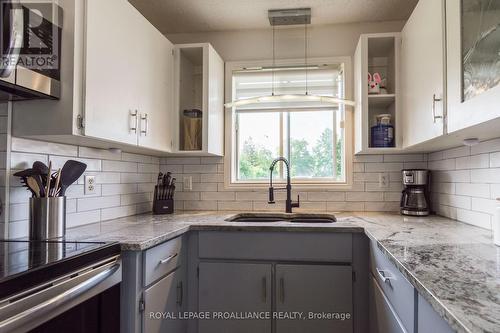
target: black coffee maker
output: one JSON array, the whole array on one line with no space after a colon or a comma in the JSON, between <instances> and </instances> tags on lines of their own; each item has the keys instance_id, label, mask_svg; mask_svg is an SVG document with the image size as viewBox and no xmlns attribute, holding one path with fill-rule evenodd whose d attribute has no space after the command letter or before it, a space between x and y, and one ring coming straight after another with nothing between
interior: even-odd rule
<instances>
[{"instance_id":1,"label":"black coffee maker","mask_svg":"<svg viewBox=\"0 0 500 333\"><path fill-rule=\"evenodd\" d=\"M415 169L409 170L402 170L404 189L402 192L402 196L400 206L400 211L402 215L417 216L426 216L430 214L429 190L430 178L430 171L423 169Z\"/></svg>"}]
</instances>

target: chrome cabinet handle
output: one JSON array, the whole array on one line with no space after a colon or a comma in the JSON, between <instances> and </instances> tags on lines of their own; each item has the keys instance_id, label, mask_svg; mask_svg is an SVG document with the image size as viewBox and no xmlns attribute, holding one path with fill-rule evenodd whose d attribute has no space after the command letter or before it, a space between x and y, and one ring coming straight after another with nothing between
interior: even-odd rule
<instances>
[{"instance_id":1,"label":"chrome cabinet handle","mask_svg":"<svg viewBox=\"0 0 500 333\"><path fill-rule=\"evenodd\" d=\"M141 135L147 136L148 132L148 114L143 114L145 115L141 115ZM144 121L145 125L144 129L142 129L142 121Z\"/></svg>"},{"instance_id":2,"label":"chrome cabinet handle","mask_svg":"<svg viewBox=\"0 0 500 333\"><path fill-rule=\"evenodd\" d=\"M268 278L264 277L262 279L262 302L265 303L267 302L267 279Z\"/></svg>"},{"instance_id":3,"label":"chrome cabinet handle","mask_svg":"<svg viewBox=\"0 0 500 333\"><path fill-rule=\"evenodd\" d=\"M81 283L59 294L54 297L36 305L26 310L0 322L0 332L21 331L25 331L23 328L31 322L42 319L55 310L68 302L74 300L91 289L104 281L116 272L119 268L121 264L113 264L113 265Z\"/></svg>"},{"instance_id":4,"label":"chrome cabinet handle","mask_svg":"<svg viewBox=\"0 0 500 333\"><path fill-rule=\"evenodd\" d=\"M440 98L436 98L436 94L433 94L432 108L433 122L436 123L436 119L442 119L443 117L442 115L438 116L436 116L436 110L435 112L436 106L436 102L440 102L444 99Z\"/></svg>"},{"instance_id":5,"label":"chrome cabinet handle","mask_svg":"<svg viewBox=\"0 0 500 333\"><path fill-rule=\"evenodd\" d=\"M284 278L280 278L280 297L281 303L284 303L285 301L285 293Z\"/></svg>"},{"instance_id":6,"label":"chrome cabinet handle","mask_svg":"<svg viewBox=\"0 0 500 333\"><path fill-rule=\"evenodd\" d=\"M183 286L182 281L180 281L177 286L177 304L180 306L182 306L183 298Z\"/></svg>"},{"instance_id":7,"label":"chrome cabinet handle","mask_svg":"<svg viewBox=\"0 0 500 333\"><path fill-rule=\"evenodd\" d=\"M159 262L159 265L167 264L168 263L173 259L176 257L177 257L178 253L176 253L174 254L169 256L163 259L162 258Z\"/></svg>"},{"instance_id":8,"label":"chrome cabinet handle","mask_svg":"<svg viewBox=\"0 0 500 333\"><path fill-rule=\"evenodd\" d=\"M382 270L378 268L376 268L376 270L380 279L385 283L390 285L393 278L391 276L387 276L386 271Z\"/></svg>"},{"instance_id":9,"label":"chrome cabinet handle","mask_svg":"<svg viewBox=\"0 0 500 333\"><path fill-rule=\"evenodd\" d=\"M136 110L132 111L130 111L130 131L137 133L138 119L138 111Z\"/></svg>"}]
</instances>

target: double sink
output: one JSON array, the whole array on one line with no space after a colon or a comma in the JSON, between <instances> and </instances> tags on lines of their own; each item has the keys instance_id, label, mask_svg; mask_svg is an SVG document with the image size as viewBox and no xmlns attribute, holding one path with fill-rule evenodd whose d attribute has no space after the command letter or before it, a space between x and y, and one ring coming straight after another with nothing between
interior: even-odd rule
<instances>
[{"instance_id":1,"label":"double sink","mask_svg":"<svg viewBox=\"0 0 500 333\"><path fill-rule=\"evenodd\" d=\"M232 222L279 222L302 223L332 223L336 222L336 217L332 214L323 214L301 213L241 213L230 217L225 221Z\"/></svg>"}]
</instances>

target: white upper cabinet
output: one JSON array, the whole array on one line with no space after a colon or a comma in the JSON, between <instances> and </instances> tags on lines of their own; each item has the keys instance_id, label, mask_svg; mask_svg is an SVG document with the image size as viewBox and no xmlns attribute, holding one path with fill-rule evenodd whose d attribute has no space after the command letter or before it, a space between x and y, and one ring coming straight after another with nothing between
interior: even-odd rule
<instances>
[{"instance_id":1,"label":"white upper cabinet","mask_svg":"<svg viewBox=\"0 0 500 333\"><path fill-rule=\"evenodd\" d=\"M103 139L135 145L137 141L137 132L131 128L136 127L136 119L139 115L133 116L139 109L138 90L143 83L139 79L142 70L138 47L132 46L129 41L142 42L141 31L137 28L142 26L142 17L128 1L118 0L101 1L97 0L87 0L86 16L85 71L85 124L84 131L85 135Z\"/></svg>"},{"instance_id":2,"label":"white upper cabinet","mask_svg":"<svg viewBox=\"0 0 500 333\"><path fill-rule=\"evenodd\" d=\"M500 84L493 85L487 82L494 82L499 78L498 65L498 47L499 43L498 36L498 23L500 19L500 12L497 5L487 8L479 9L480 2L465 1L469 3L462 13L461 0L446 0L446 21L447 71L448 115L448 133L453 132L495 119L500 118ZM495 130L498 137L498 126ZM478 137L482 136L478 133Z\"/></svg>"},{"instance_id":3,"label":"white upper cabinet","mask_svg":"<svg viewBox=\"0 0 500 333\"><path fill-rule=\"evenodd\" d=\"M158 152L170 152L173 146L172 131L174 61L172 44L126 0L87 0L83 1L63 0L59 2L64 11L62 53L62 91L60 100L16 102L14 106L14 135L58 142L87 145L105 148L120 147L134 151L148 150Z\"/></svg>"},{"instance_id":4,"label":"white upper cabinet","mask_svg":"<svg viewBox=\"0 0 500 333\"><path fill-rule=\"evenodd\" d=\"M402 105L404 122L403 137L404 147L409 147L440 136L444 134L445 97L444 82L445 69L444 62L444 0L420 0L402 31L402 45L401 49L402 59Z\"/></svg>"},{"instance_id":5,"label":"white upper cabinet","mask_svg":"<svg viewBox=\"0 0 500 333\"><path fill-rule=\"evenodd\" d=\"M171 131L172 89L173 45L126 0L108 0L104 2L96 0L87 0L86 66L85 113L86 125L84 129L85 135L118 142L132 144L151 149L168 152L171 148Z\"/></svg>"},{"instance_id":6,"label":"white upper cabinet","mask_svg":"<svg viewBox=\"0 0 500 333\"><path fill-rule=\"evenodd\" d=\"M185 44L175 45L175 79L174 84L175 90L174 125L174 153L184 155L207 155L222 156L224 152L224 62L214 49L209 43L199 43L197 44Z\"/></svg>"}]
</instances>

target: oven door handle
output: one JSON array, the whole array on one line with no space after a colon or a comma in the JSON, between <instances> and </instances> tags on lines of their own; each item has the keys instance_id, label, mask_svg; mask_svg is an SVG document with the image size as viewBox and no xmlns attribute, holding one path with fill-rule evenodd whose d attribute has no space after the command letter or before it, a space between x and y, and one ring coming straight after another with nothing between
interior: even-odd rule
<instances>
[{"instance_id":1,"label":"oven door handle","mask_svg":"<svg viewBox=\"0 0 500 333\"><path fill-rule=\"evenodd\" d=\"M0 78L8 78L14 70L20 57L20 53L23 42L24 30L24 19L23 10L19 1L12 2L11 14L12 12L11 21L11 32L7 54L3 54L2 58L9 61L7 66L0 66Z\"/></svg>"},{"instance_id":2,"label":"oven door handle","mask_svg":"<svg viewBox=\"0 0 500 333\"><path fill-rule=\"evenodd\" d=\"M17 331L15 330L24 327L30 323L49 314L59 307L83 294L107 279L109 277L113 275L119 268L121 264L115 263L115 264L93 276L81 283L67 290L56 296L34 306L26 310L0 322L0 331L4 332Z\"/></svg>"}]
</instances>

